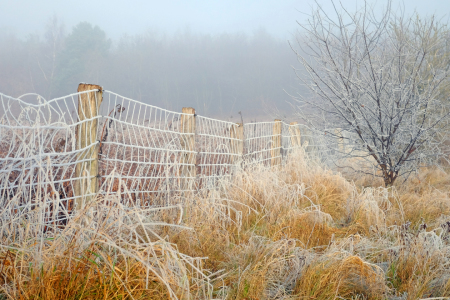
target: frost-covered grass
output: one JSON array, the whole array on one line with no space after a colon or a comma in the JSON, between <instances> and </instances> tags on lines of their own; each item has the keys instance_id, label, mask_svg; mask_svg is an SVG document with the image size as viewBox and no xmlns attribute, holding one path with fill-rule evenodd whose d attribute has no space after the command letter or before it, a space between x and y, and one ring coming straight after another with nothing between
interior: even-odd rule
<instances>
[{"instance_id":1,"label":"frost-covered grass","mask_svg":"<svg viewBox=\"0 0 450 300\"><path fill-rule=\"evenodd\" d=\"M96 199L76 215L64 229L47 231L43 239L32 213L15 220L11 226L3 225L0 265L1 293L12 299L420 299L450 296L450 218L449 175L437 170L426 170L404 183L389 189L380 187L381 182L366 177L350 182L339 174L325 169L317 162L305 159L302 152L292 155L287 165L277 169L261 168L239 170L231 183L223 182L217 190L207 190L178 199L179 205L156 210L122 206L114 193Z\"/></svg>"}]
</instances>

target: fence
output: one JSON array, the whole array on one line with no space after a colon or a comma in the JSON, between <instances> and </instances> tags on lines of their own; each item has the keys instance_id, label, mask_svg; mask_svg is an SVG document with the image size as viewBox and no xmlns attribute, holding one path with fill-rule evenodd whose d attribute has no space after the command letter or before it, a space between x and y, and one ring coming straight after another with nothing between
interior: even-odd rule
<instances>
[{"instance_id":1,"label":"fence","mask_svg":"<svg viewBox=\"0 0 450 300\"><path fill-rule=\"evenodd\" d=\"M95 85L81 84L77 93L48 101L38 96L38 104L31 104L19 99L0 94L0 204L5 208L2 214L11 218L18 214L24 214L43 204L38 201L45 201L46 220L54 222L64 221L73 210L74 206L81 206L99 192L115 192L121 195L124 202L133 201L144 207L169 205L174 196L216 186L222 180L230 179L237 165L249 167L256 164L272 167L284 163L293 149L303 147L310 152L332 155L330 148L306 127L295 122L289 124L280 121L239 124L196 115L194 108L183 108L182 112L170 111L124 97Z\"/></svg>"}]
</instances>

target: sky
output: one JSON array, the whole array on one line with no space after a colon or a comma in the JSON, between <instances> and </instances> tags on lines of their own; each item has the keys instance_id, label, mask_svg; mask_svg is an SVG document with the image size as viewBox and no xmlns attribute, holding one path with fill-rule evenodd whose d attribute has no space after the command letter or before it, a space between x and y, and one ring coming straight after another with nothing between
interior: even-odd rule
<instances>
[{"instance_id":1,"label":"sky","mask_svg":"<svg viewBox=\"0 0 450 300\"><path fill-rule=\"evenodd\" d=\"M214 34L226 32L231 33L240 32L250 34L260 28L264 28L270 33L281 38L290 39L298 27L296 21L303 23L307 19L307 15L315 4L313 0L158 0L149 0L145 1L131 0L80 0L76 1L46 0L0 0L0 29L11 31L23 37L31 33L43 33L46 21L54 14L63 21L68 31L79 22L86 21L99 26L113 39L117 38L125 34L139 34L149 30L156 31L160 33L171 34L181 31L189 30L194 33L201 33ZM407 13L417 11L422 15L436 15L447 20L450 13L450 0L394 0L394 9L399 7L402 3ZM363 0L341 0L344 7L352 9L361 4ZM332 9L331 0L317 0L327 12ZM388 0L368 1L378 7L383 6Z\"/></svg>"}]
</instances>

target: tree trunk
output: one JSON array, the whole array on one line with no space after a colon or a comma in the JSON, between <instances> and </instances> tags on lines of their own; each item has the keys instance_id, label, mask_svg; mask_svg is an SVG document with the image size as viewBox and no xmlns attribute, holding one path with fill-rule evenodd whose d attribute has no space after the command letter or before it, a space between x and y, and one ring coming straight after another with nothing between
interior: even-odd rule
<instances>
[{"instance_id":1,"label":"tree trunk","mask_svg":"<svg viewBox=\"0 0 450 300\"><path fill-rule=\"evenodd\" d=\"M386 189L387 188L392 187L397 177L397 175L390 171L391 172L387 172L383 171L383 177Z\"/></svg>"}]
</instances>

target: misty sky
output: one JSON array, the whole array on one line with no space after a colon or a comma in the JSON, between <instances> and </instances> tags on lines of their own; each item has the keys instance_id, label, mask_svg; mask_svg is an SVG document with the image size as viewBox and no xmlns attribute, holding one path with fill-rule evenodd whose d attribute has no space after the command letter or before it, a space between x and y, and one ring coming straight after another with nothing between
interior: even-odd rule
<instances>
[{"instance_id":1,"label":"misty sky","mask_svg":"<svg viewBox=\"0 0 450 300\"><path fill-rule=\"evenodd\" d=\"M179 31L189 30L195 33L207 33L238 32L251 33L261 27L265 28L268 32L281 38L290 39L297 28L296 21L305 22L306 16L302 13L309 13L314 2L310 0L188 0L152 0L144 1L130 0L126 1L88 0L69 1L53 0L0 0L0 29L10 31L21 36L25 36L30 33L43 33L45 21L54 14L64 22L68 31L79 22L86 21L99 26L112 38L118 38L125 33L136 34L149 30L170 34ZM404 0L404 4L407 13L417 10L422 16L435 14L447 20L450 9L450 0ZM352 9L363 0L342 0L343 5L347 8ZM327 10L331 9L330 0L318 0ZM369 1L381 7L387 0ZM398 8L402 1L394 0L394 9Z\"/></svg>"}]
</instances>

